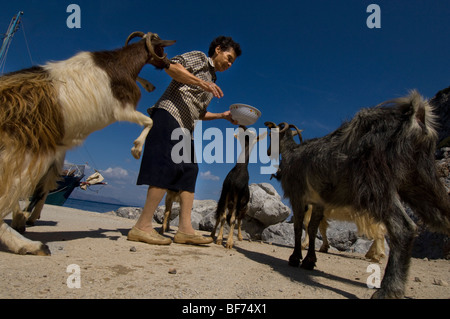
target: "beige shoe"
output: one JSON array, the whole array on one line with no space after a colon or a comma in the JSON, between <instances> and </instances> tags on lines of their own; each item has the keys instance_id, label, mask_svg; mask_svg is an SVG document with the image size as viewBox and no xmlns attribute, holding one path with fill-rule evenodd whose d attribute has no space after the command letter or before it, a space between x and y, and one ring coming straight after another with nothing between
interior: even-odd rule
<instances>
[{"instance_id":1,"label":"beige shoe","mask_svg":"<svg viewBox=\"0 0 450 319\"><path fill-rule=\"evenodd\" d=\"M184 244L194 244L198 245L205 244L209 244L213 242L213 238L211 237L204 237L203 235L196 233L193 235L188 234L178 231L177 232L174 237L174 241L175 243Z\"/></svg>"},{"instance_id":2,"label":"beige shoe","mask_svg":"<svg viewBox=\"0 0 450 319\"><path fill-rule=\"evenodd\" d=\"M149 244L160 245L170 245L173 241L169 238L162 236L156 232L153 228L150 234L141 230L135 227L133 227L129 232L127 238L128 240L133 241L144 242Z\"/></svg>"}]
</instances>

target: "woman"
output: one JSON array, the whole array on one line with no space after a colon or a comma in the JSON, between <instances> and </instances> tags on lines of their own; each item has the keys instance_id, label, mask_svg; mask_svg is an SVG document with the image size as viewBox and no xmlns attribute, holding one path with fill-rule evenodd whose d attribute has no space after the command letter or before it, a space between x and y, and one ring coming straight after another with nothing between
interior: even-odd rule
<instances>
[{"instance_id":1,"label":"woman","mask_svg":"<svg viewBox=\"0 0 450 319\"><path fill-rule=\"evenodd\" d=\"M191 141L191 161L175 164L171 157L172 147L180 141L170 139L172 132L180 127L193 133L195 121L204 120L225 119L236 125L229 111L221 113L211 113L206 110L213 97L219 98L223 97L223 91L215 84L216 78L216 71L221 72L226 71L241 54L240 45L229 37L221 36L211 42L207 57L203 52L193 51L174 57L166 71L173 80L161 97L149 111L154 122L153 126L147 137L137 183L139 185L149 185L146 202L141 215L135 225L128 233L128 240L145 242L150 244L167 245L171 243L171 239L160 235L153 229L152 221L155 210L165 194L167 190L178 191L180 196L180 210L178 230L174 237L174 242L188 244L210 244L214 239L196 233L191 224L191 214L194 198L195 187L198 171L198 165L193 159L195 153L193 147L193 141Z\"/></svg>"}]
</instances>

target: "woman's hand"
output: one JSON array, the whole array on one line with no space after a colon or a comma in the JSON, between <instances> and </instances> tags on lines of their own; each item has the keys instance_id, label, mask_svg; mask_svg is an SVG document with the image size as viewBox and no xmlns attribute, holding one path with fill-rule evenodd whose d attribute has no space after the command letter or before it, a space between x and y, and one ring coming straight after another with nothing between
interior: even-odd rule
<instances>
[{"instance_id":1,"label":"woman's hand","mask_svg":"<svg viewBox=\"0 0 450 319\"><path fill-rule=\"evenodd\" d=\"M222 113L216 113L206 112L202 118L201 119L201 120L206 121L220 119L225 119L231 122L232 124L237 125L238 123L238 122L232 119L230 111L226 111Z\"/></svg>"},{"instance_id":2,"label":"woman's hand","mask_svg":"<svg viewBox=\"0 0 450 319\"><path fill-rule=\"evenodd\" d=\"M221 98L224 96L223 92L220 88L219 86L212 82L208 82L204 81L201 86L203 90L204 90L211 93L217 98Z\"/></svg>"},{"instance_id":3,"label":"woman's hand","mask_svg":"<svg viewBox=\"0 0 450 319\"><path fill-rule=\"evenodd\" d=\"M192 74L188 71L180 64L174 63L175 64L170 64L169 68L165 70L167 74L175 80L181 83L192 85L196 85L208 92L212 93L215 97L220 98L224 96L223 91L216 84L212 82L208 82L201 79Z\"/></svg>"},{"instance_id":4,"label":"woman's hand","mask_svg":"<svg viewBox=\"0 0 450 319\"><path fill-rule=\"evenodd\" d=\"M227 120L233 124L236 125L239 123L237 121L232 119L231 112L229 111L228 111L221 113L223 114L223 118Z\"/></svg>"}]
</instances>

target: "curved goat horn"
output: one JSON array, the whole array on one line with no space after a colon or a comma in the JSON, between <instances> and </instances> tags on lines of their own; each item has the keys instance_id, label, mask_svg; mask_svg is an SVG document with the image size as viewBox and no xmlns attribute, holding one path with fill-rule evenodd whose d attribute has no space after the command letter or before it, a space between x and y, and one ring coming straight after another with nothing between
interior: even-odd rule
<instances>
[{"instance_id":1,"label":"curved goat horn","mask_svg":"<svg viewBox=\"0 0 450 319\"><path fill-rule=\"evenodd\" d=\"M300 140L300 143L303 143L303 139L301 133L303 130L298 129L296 126L297 125L291 124L290 123L289 128L292 128L296 130L296 131L293 135L293 136L298 135Z\"/></svg>"},{"instance_id":2,"label":"curved goat horn","mask_svg":"<svg viewBox=\"0 0 450 319\"><path fill-rule=\"evenodd\" d=\"M162 57L157 55L154 50L153 48L152 41L154 39L159 39L159 36L150 32L148 32L144 37L146 40L146 44L149 51L153 58L159 60L163 61L166 63L170 63L167 59L167 54L164 54Z\"/></svg>"},{"instance_id":3,"label":"curved goat horn","mask_svg":"<svg viewBox=\"0 0 450 319\"><path fill-rule=\"evenodd\" d=\"M128 37L126 41L125 46L127 46L130 40L136 37L144 37L145 35L145 33L140 31L136 31L132 33L128 36Z\"/></svg>"},{"instance_id":4,"label":"curved goat horn","mask_svg":"<svg viewBox=\"0 0 450 319\"><path fill-rule=\"evenodd\" d=\"M289 124L285 123L287 122L283 122L279 124L278 127L280 128L280 132L279 132L280 134L285 132L285 131L289 129Z\"/></svg>"},{"instance_id":5,"label":"curved goat horn","mask_svg":"<svg viewBox=\"0 0 450 319\"><path fill-rule=\"evenodd\" d=\"M277 128L278 126L273 122L268 121L263 124L269 128Z\"/></svg>"}]
</instances>

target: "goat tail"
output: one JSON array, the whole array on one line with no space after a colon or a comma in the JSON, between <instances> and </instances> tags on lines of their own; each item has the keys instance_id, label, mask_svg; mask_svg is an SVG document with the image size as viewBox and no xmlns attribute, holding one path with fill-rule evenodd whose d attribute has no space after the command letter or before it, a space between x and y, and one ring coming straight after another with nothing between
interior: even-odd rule
<instances>
[{"instance_id":1,"label":"goat tail","mask_svg":"<svg viewBox=\"0 0 450 319\"><path fill-rule=\"evenodd\" d=\"M436 141L438 136L437 129L437 117L434 112L434 109L428 101L423 97L420 94L417 90L411 90L407 96L393 100L392 102L400 109L403 114L410 115L410 133L418 137L420 136L422 141L427 140Z\"/></svg>"}]
</instances>

